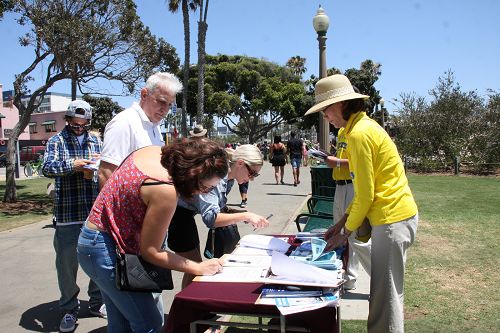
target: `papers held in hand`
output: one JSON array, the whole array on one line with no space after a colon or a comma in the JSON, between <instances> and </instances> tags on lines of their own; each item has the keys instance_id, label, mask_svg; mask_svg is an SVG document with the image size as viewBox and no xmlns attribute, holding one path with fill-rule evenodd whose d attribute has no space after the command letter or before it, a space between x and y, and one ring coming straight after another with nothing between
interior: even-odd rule
<instances>
[{"instance_id":1,"label":"papers held in hand","mask_svg":"<svg viewBox=\"0 0 500 333\"><path fill-rule=\"evenodd\" d=\"M311 157L321 161L325 161L328 155L324 152L323 151L312 148L310 148L307 153L309 157Z\"/></svg>"},{"instance_id":2,"label":"papers held in hand","mask_svg":"<svg viewBox=\"0 0 500 333\"><path fill-rule=\"evenodd\" d=\"M99 160L92 160L96 163L91 163L87 164L84 166L83 167L83 168L95 171L99 169L100 162L100 158Z\"/></svg>"}]
</instances>

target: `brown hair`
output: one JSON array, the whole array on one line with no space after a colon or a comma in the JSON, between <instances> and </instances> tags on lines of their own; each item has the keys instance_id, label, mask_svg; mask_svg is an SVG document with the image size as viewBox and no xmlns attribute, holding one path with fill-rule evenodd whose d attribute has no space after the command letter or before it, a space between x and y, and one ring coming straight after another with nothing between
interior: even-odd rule
<instances>
[{"instance_id":1,"label":"brown hair","mask_svg":"<svg viewBox=\"0 0 500 333\"><path fill-rule=\"evenodd\" d=\"M344 120L348 121L351 115L358 112L363 111L365 111L365 99L361 98L355 98L357 99L346 100L342 101L342 116ZM352 86L354 90L356 93L360 93L359 89L357 87L353 86Z\"/></svg>"},{"instance_id":2,"label":"brown hair","mask_svg":"<svg viewBox=\"0 0 500 333\"><path fill-rule=\"evenodd\" d=\"M358 112L363 111L365 111L365 104L364 99L358 98L359 99L346 100L341 102L342 104L342 116L344 120L348 121L351 115Z\"/></svg>"},{"instance_id":3,"label":"brown hair","mask_svg":"<svg viewBox=\"0 0 500 333\"><path fill-rule=\"evenodd\" d=\"M200 190L201 181L209 179L213 177L224 178L228 172L228 159L226 153L222 147L214 141L204 138L199 138L195 139L186 139L175 143L171 145L162 147L161 162L162 166L167 169L177 191L184 197L188 198L192 197L193 193Z\"/></svg>"}]
</instances>

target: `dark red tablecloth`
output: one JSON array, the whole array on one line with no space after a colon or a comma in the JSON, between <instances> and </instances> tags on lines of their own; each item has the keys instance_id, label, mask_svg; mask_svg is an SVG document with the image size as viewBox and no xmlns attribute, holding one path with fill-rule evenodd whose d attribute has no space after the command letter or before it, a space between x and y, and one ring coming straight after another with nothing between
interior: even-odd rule
<instances>
[{"instance_id":1,"label":"dark red tablecloth","mask_svg":"<svg viewBox=\"0 0 500 333\"><path fill-rule=\"evenodd\" d=\"M209 318L213 316L210 312L221 313L219 312L279 315L279 311L275 306L255 304L263 285L260 283L229 283L207 282L194 282L176 295L168 315L166 330L167 333L189 333L189 324L194 321ZM336 310L333 306L320 309L286 316L286 325L293 324L309 328L314 333L337 333L336 320Z\"/></svg>"}]
</instances>

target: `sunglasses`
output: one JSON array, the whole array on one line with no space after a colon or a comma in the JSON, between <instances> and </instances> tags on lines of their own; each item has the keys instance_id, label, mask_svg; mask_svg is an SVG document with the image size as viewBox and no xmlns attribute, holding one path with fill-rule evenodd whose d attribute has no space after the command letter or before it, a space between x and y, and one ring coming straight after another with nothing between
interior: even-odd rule
<instances>
[{"instance_id":1,"label":"sunglasses","mask_svg":"<svg viewBox=\"0 0 500 333\"><path fill-rule=\"evenodd\" d=\"M82 125L78 125L68 124L71 129L76 130L86 130L90 129L91 125L90 124Z\"/></svg>"},{"instance_id":2,"label":"sunglasses","mask_svg":"<svg viewBox=\"0 0 500 333\"><path fill-rule=\"evenodd\" d=\"M207 186L201 183L199 183L198 187L200 191L200 192L204 193L208 193L213 190L216 186Z\"/></svg>"},{"instance_id":3,"label":"sunglasses","mask_svg":"<svg viewBox=\"0 0 500 333\"><path fill-rule=\"evenodd\" d=\"M246 166L248 173L249 177L251 178L255 178L259 176L260 174L252 169L245 163L243 164Z\"/></svg>"}]
</instances>

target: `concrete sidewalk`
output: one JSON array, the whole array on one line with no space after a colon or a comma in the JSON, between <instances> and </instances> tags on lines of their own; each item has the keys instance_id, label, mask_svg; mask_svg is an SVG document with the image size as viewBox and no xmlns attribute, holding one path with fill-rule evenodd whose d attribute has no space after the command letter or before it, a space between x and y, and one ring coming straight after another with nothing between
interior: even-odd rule
<instances>
[{"instance_id":1,"label":"concrete sidewalk","mask_svg":"<svg viewBox=\"0 0 500 333\"><path fill-rule=\"evenodd\" d=\"M0 233L0 249L2 256L0 283L0 291L2 299L0 306L0 331L12 333L29 331L36 332L57 332L60 318L58 303L59 293L54 261L55 257L52 244L54 231L50 218L45 221ZM290 164L285 167L285 185L275 185L274 170L267 161L259 177L250 184L247 210L266 216L273 213L270 227L256 232L268 234L295 233L296 229L293 218L303 207L311 191L310 167L301 168L301 183L297 187L293 186ZM79 297L82 303L78 327L74 332L106 332L106 320L90 316L87 309L88 303L87 289L88 277L79 269L78 283L81 289ZM350 293L342 303L342 319L367 319L367 293L364 286L369 286L368 280L361 278L356 293ZM165 312L168 313L174 296L180 289L181 273L173 272L175 290L163 292L163 297ZM227 201L230 206L237 207L240 202L238 187L234 186ZM207 232L206 228L197 216L197 221L200 238L200 247L204 249ZM247 225L241 224L239 230L242 236L253 232L253 228Z\"/></svg>"}]
</instances>

